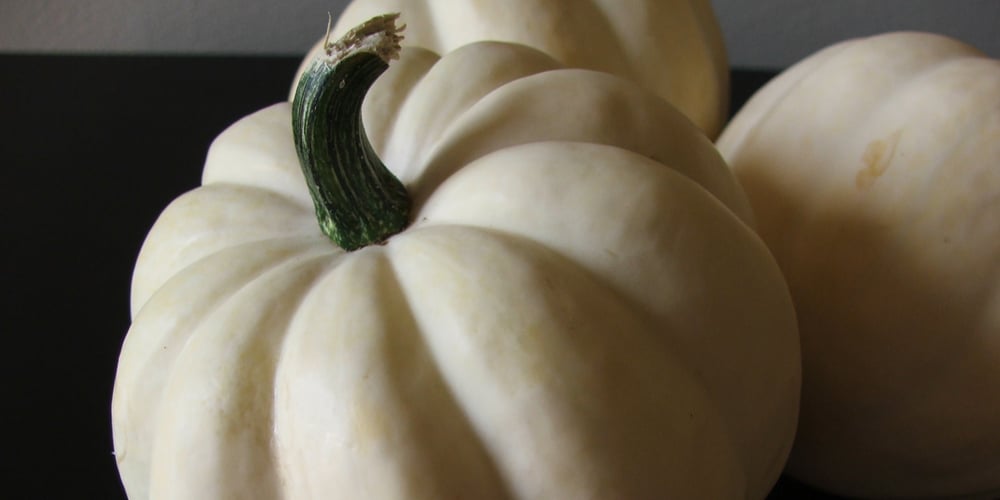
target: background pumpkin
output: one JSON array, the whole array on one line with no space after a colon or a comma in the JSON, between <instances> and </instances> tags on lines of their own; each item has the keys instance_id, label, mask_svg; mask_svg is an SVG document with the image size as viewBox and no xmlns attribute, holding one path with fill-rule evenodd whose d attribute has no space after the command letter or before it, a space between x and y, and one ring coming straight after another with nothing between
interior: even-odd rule
<instances>
[{"instance_id":1,"label":"background pumpkin","mask_svg":"<svg viewBox=\"0 0 1000 500\"><path fill-rule=\"evenodd\" d=\"M525 44L547 53L566 66L604 71L633 81L671 102L711 137L716 137L728 115L729 73L723 37L710 0L631 0L625 9L619 0L495 0L468 2L444 0L353 0L342 12L333 29L335 39L363 21L386 12L400 12L406 21L405 44L444 53L474 41L501 41ZM321 53L321 41L311 50L310 57Z\"/></svg>"},{"instance_id":2,"label":"background pumpkin","mask_svg":"<svg viewBox=\"0 0 1000 500\"><path fill-rule=\"evenodd\" d=\"M373 145L414 196L413 226L384 243L347 253L334 246L320 233L292 143L290 105L279 103L237 122L214 142L205 165L203 185L172 202L150 231L136 265L133 287L134 321L122 350L113 403L116 455L129 496L166 498L289 497L439 498L474 490L478 497L581 498L658 496L763 498L779 475L795 429L799 382L798 342L791 303L778 269L764 246L742 219L750 217L743 195L708 139L668 104L625 81L596 71L562 70L549 57L523 46L481 42L439 57L426 50L410 49L374 86L365 102L365 125Z\"/></svg>"},{"instance_id":3,"label":"background pumpkin","mask_svg":"<svg viewBox=\"0 0 1000 500\"><path fill-rule=\"evenodd\" d=\"M836 44L796 64L762 88L732 120L717 144L747 191L762 235L783 269L796 303L803 344L803 406L799 432L789 467L797 477L841 494L869 497L920 497L977 494L985 499L1000 496L1000 173L1000 64L957 40L925 33L895 33Z\"/></svg>"}]
</instances>

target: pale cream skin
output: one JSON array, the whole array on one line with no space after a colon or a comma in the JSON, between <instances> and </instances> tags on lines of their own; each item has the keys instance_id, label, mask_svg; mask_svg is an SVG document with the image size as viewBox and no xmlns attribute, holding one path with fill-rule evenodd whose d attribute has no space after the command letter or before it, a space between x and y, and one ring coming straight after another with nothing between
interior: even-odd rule
<instances>
[{"instance_id":1,"label":"pale cream skin","mask_svg":"<svg viewBox=\"0 0 1000 500\"><path fill-rule=\"evenodd\" d=\"M778 267L752 228L747 199L710 141L672 106L626 81L604 73L562 69L549 57L523 46L482 42L440 57L423 49L406 49L370 91L364 110L366 128L383 161L406 185L414 199L411 227L380 244L345 254L320 233L294 149L289 104L279 103L242 119L220 135L209 150L202 186L174 200L151 229L135 267L132 299L134 321L121 355L113 402L116 455L129 497L170 499L271 498L309 499L572 498L764 498L781 472L796 429L800 380L799 343L791 299Z\"/></svg>"},{"instance_id":2,"label":"pale cream skin","mask_svg":"<svg viewBox=\"0 0 1000 500\"><path fill-rule=\"evenodd\" d=\"M353 0L342 13L333 28L333 37L338 38L358 24L377 15L398 12L406 25L404 45L424 48L442 54L476 41L502 41L524 44L547 53L566 66L604 71L632 81L672 103L713 139L718 135L728 115L729 91L729 69L722 34L710 0L629 0L626 7L622 0ZM320 40L309 54L314 57L323 51Z\"/></svg>"},{"instance_id":3,"label":"pale cream skin","mask_svg":"<svg viewBox=\"0 0 1000 500\"><path fill-rule=\"evenodd\" d=\"M798 308L803 346L804 378L802 420L789 468L798 477L846 495L869 497L962 497L997 498L1000 494L1000 63L956 40L930 34L896 33L841 43L814 54L767 84L735 118L719 139L719 147L750 196L760 231L785 273Z\"/></svg>"}]
</instances>

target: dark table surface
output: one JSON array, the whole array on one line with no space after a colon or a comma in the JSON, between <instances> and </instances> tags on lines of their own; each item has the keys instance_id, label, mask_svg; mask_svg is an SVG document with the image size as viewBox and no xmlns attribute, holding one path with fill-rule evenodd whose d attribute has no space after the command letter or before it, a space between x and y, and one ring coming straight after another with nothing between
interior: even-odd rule
<instances>
[{"instance_id":1,"label":"dark table surface","mask_svg":"<svg viewBox=\"0 0 1000 500\"><path fill-rule=\"evenodd\" d=\"M0 196L3 218L0 263L6 296L0 303L5 348L3 430L14 438L4 443L9 462L4 468L8 498L124 499L113 456L110 426L110 398L120 345L129 324L128 300L131 271L143 237L161 210L179 194L198 185L203 160L211 140L236 119L285 98L298 57L81 56L23 55L0 55ZM775 73L767 71L737 70L732 73L734 110ZM827 498L789 479L782 479L770 498Z\"/></svg>"}]
</instances>

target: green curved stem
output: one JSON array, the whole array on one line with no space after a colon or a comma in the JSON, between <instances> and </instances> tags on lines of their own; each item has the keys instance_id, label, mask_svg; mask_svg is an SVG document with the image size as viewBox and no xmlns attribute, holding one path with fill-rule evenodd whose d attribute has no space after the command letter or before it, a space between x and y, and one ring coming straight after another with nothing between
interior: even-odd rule
<instances>
[{"instance_id":1,"label":"green curved stem","mask_svg":"<svg viewBox=\"0 0 1000 500\"><path fill-rule=\"evenodd\" d=\"M374 151L366 135L361 117L361 109L366 93L374 82L388 67L388 61L398 57L400 36L394 22L399 14L390 14L374 18L357 27L336 42L325 41L325 54L313 60L300 79L292 104L292 123L296 149L315 207L320 227L328 237L345 250L353 250L382 242L405 228L409 220L410 198L404 186L384 165Z\"/></svg>"}]
</instances>

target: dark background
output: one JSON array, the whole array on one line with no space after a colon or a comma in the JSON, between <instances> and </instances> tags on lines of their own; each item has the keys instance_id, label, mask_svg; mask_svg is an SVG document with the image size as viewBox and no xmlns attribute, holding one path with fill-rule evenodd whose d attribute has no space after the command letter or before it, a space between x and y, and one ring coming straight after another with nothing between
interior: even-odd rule
<instances>
[{"instance_id":1,"label":"dark background","mask_svg":"<svg viewBox=\"0 0 1000 500\"><path fill-rule=\"evenodd\" d=\"M3 218L0 263L6 296L0 301L4 352L3 432L8 433L5 498L124 499L112 452L110 402L118 353L129 324L129 286L133 264L144 236L161 210L176 196L198 185L203 161L211 140L234 120L285 98L299 59L295 57L118 56L0 55L0 198ZM738 109L750 94L775 74L769 71L734 70L732 110ZM781 481L770 498L826 498L786 478Z\"/></svg>"}]
</instances>

